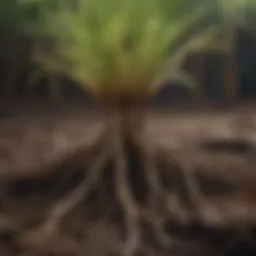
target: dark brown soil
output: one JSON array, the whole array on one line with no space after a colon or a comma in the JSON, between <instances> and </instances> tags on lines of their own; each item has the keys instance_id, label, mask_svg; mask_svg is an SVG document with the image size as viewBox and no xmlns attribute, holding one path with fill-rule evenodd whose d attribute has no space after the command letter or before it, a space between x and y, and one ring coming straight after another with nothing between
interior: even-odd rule
<instances>
[{"instance_id":1,"label":"dark brown soil","mask_svg":"<svg viewBox=\"0 0 256 256\"><path fill-rule=\"evenodd\" d=\"M173 158L168 161L163 160L163 168L170 170L162 179L162 184L168 191L172 191L172 215L166 215L165 220L161 225L167 240L165 245L156 230L151 230L147 222L141 224L145 240L150 241L151 247L140 248L140 255L175 255L256 255L256 231L255 227L256 215L256 170L256 116L253 107L217 112L195 111L174 113L170 112L151 114L148 119L148 133L163 147L167 148ZM85 255L96 256L118 255L123 242L122 212L113 198L113 191L107 190L104 196L99 196L96 190L92 192L88 200L74 209L65 219L61 227L61 235L43 244L36 242L23 245L20 238L23 232L40 225L50 207L78 184L85 172L85 163L93 156L88 150L88 145L101 131L103 122L100 114L68 109L61 113L31 113L15 115L11 114L0 122L0 187L1 191L0 214L0 255L7 256L79 256ZM201 206L202 215L200 220L194 220L184 205L185 196L181 193L182 182L178 170L184 168L188 169L197 180L204 200ZM158 217L166 214L161 211L161 199L159 199L159 210L145 213L145 218L152 222L158 222ZM143 186L136 184L141 178L134 176L129 181L139 188L136 192L137 196L143 196ZM111 171L107 170L103 183L111 185Z\"/></svg>"}]
</instances>

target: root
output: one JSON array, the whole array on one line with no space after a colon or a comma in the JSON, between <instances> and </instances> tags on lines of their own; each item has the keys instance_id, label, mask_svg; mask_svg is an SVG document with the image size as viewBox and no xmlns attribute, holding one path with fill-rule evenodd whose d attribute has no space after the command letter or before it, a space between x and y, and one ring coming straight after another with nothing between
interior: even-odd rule
<instances>
[{"instance_id":1,"label":"root","mask_svg":"<svg viewBox=\"0 0 256 256\"><path fill-rule=\"evenodd\" d=\"M147 204L152 207L157 196L159 196L161 192L161 187L159 183L159 174L157 168L157 157L155 143L145 133L145 128L144 121L145 123L143 112L139 112L137 113L133 113L135 119L131 118L130 127L130 138L133 143L139 150L139 152L142 156L142 168L145 174L145 176L149 189L150 193Z\"/></svg>"},{"instance_id":2,"label":"root","mask_svg":"<svg viewBox=\"0 0 256 256\"><path fill-rule=\"evenodd\" d=\"M79 185L68 195L57 203L51 208L45 221L38 229L24 234L21 238L20 243L24 245L30 243L42 245L56 234L58 234L61 224L66 216L87 197L96 183L104 182L102 175L109 160L114 163L114 182L116 197L118 204L123 208L125 232L126 233L124 247L122 251L122 256L134 256L139 252L144 232L140 230L143 219L152 226L158 240L162 246L168 246L172 241L164 229L165 217L169 218L170 214L180 216L183 211L178 206L171 209L170 204L173 208L172 198L170 192L165 191L160 182L160 171L159 150L163 153L165 159L170 162L175 158L164 148L163 148L146 136L143 129L134 125L132 121L128 129L122 115L114 113L108 120L107 129L107 134L105 133L97 139L97 143L91 146L92 165ZM128 160L126 157L126 137L138 150L139 156L142 163L142 172L144 172L149 194L145 204L139 205L132 193L133 192L128 180ZM189 210L198 217L201 212L203 200L193 175L192 170L188 169L189 163L184 165L179 159L184 185L183 192L188 199ZM111 150L105 149L106 140L109 140L108 145ZM157 216L157 212L161 213L162 208L158 211L158 207L164 208L164 212ZM79 155L78 159L83 159L83 155Z\"/></svg>"},{"instance_id":3,"label":"root","mask_svg":"<svg viewBox=\"0 0 256 256\"><path fill-rule=\"evenodd\" d=\"M170 240L170 239L163 229L164 225L164 219L153 212L142 207L141 209L140 207L140 214L143 219L153 227L155 233L157 238L162 245L165 246L169 244Z\"/></svg>"},{"instance_id":4,"label":"root","mask_svg":"<svg viewBox=\"0 0 256 256\"><path fill-rule=\"evenodd\" d=\"M91 167L88 172L88 173L82 181L74 191L73 191L65 198L60 201L51 209L47 218L43 225L38 229L33 231L26 234L21 238L21 242L30 242L31 240L35 242L43 242L51 237L58 232L59 227L65 216L69 213L80 203L87 197L93 185L96 181L100 174L103 169L104 165L110 156L108 151L105 149L94 164Z\"/></svg>"},{"instance_id":5,"label":"root","mask_svg":"<svg viewBox=\"0 0 256 256\"><path fill-rule=\"evenodd\" d=\"M145 174L146 179L150 189L149 202L148 201L149 206L155 205L157 201L157 196L162 195L167 203L167 205L169 204L168 200L169 196L168 194L164 193L163 189L160 185L159 180L159 171L157 168L157 152L160 151L164 154L166 159L169 161L174 158L168 151L168 150L159 145L146 136L142 134L141 135L133 136L133 138L143 155L143 167ZM180 169L183 179L184 183L185 191L184 191L187 196L189 205L188 205L193 217L201 219L202 216L201 209L203 209L204 200L202 196L197 183L193 176L193 171L190 164L185 160L176 159L181 168Z\"/></svg>"},{"instance_id":6,"label":"root","mask_svg":"<svg viewBox=\"0 0 256 256\"><path fill-rule=\"evenodd\" d=\"M119 202L122 206L124 211L125 216L126 236L126 240L123 252L123 256L131 256L136 254L139 247L141 236L139 228L139 215L138 208L134 199L131 193L127 180L126 173L127 175L126 168L127 164L126 161L124 149L124 144L122 140L122 134L120 134L120 130L118 128L118 133L114 135L115 139L114 148L115 159L116 183L116 191Z\"/></svg>"},{"instance_id":7,"label":"root","mask_svg":"<svg viewBox=\"0 0 256 256\"><path fill-rule=\"evenodd\" d=\"M139 134L134 133L132 136L132 139L134 143L137 147L142 155L143 169L147 183L150 189L150 193L148 199L148 204L150 208L154 205L155 201L160 194L162 190L160 185L159 183L159 179L157 167L157 157L154 144L150 142L150 139L146 136L142 134L143 133Z\"/></svg>"},{"instance_id":8,"label":"root","mask_svg":"<svg viewBox=\"0 0 256 256\"><path fill-rule=\"evenodd\" d=\"M166 161L170 162L172 160L171 159L176 161L179 164L181 173L183 178L185 191L183 191L186 196L187 196L188 202L188 207L194 217L199 218L201 217L201 208L202 210L204 204L204 200L199 188L199 186L193 176L193 168L190 162L185 159L176 159L174 154L169 153L168 150L163 147L159 145L156 145L157 150L161 151L163 154Z\"/></svg>"},{"instance_id":9,"label":"root","mask_svg":"<svg viewBox=\"0 0 256 256\"><path fill-rule=\"evenodd\" d=\"M203 204L204 206L204 201L203 196L202 196L198 185L196 181L193 176L192 168L189 165L189 163L181 166L183 168L181 168L184 180L184 182L186 186L188 196L191 208L192 208L192 216L196 217L197 219L201 219L202 211L203 208L204 210Z\"/></svg>"}]
</instances>

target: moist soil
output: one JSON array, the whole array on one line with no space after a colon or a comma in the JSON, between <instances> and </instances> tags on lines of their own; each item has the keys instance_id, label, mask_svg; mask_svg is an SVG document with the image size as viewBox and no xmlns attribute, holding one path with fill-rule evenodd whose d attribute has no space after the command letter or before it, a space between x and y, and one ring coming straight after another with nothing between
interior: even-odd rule
<instances>
[{"instance_id":1,"label":"moist soil","mask_svg":"<svg viewBox=\"0 0 256 256\"><path fill-rule=\"evenodd\" d=\"M142 246L136 255L178 255L256 255L256 207L255 203L256 195L256 118L254 105L231 109L196 109L151 111L147 119L147 133L163 148L169 152L170 159L159 158L163 169L168 170L161 175L161 184L170 198L172 212L168 214L162 210L160 197L158 206L151 211L145 209L145 219L139 224L143 234ZM103 119L100 112L85 110L80 107L67 106L61 110L28 107L22 111L17 107L3 113L0 126L0 255L7 256L78 256L87 255L98 256L119 255L124 242L123 221L123 214L115 198L115 191L113 190L111 166L106 167L101 187L97 187L91 191L89 197L76 207L66 216L61 224L59 235L43 243L34 242L22 243L20 238L24 232L40 226L52 206L77 186L86 173L86 163L95 156L89 145L98 136L103 128ZM198 185L203 201L200 207L202 213L201 218L194 219L186 206L182 178L179 171L185 168L193 176ZM138 201L145 196L145 187L134 158L129 155L129 163L134 171L129 177L129 182ZM161 215L161 234L148 223L158 223Z\"/></svg>"}]
</instances>

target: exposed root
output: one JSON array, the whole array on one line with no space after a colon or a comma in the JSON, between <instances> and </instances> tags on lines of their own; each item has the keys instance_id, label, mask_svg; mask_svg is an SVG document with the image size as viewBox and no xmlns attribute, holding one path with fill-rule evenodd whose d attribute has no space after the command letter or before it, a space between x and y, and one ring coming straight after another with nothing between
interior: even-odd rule
<instances>
[{"instance_id":1,"label":"exposed root","mask_svg":"<svg viewBox=\"0 0 256 256\"><path fill-rule=\"evenodd\" d=\"M177 195L167 194L166 196L165 194L165 199L166 207L170 217L171 217L177 221L178 222L183 223L187 223L189 220L190 214L187 213L186 208L185 210L183 206L182 208L181 202L178 197Z\"/></svg>"},{"instance_id":2,"label":"exposed root","mask_svg":"<svg viewBox=\"0 0 256 256\"><path fill-rule=\"evenodd\" d=\"M193 171L189 163L181 166L182 167L181 170L182 171L185 184L186 184L187 194L189 198L189 202L192 210L192 215L196 217L197 218L201 219L202 212L201 212L204 207L203 208L204 202L204 200L199 189L199 187L196 181L193 176Z\"/></svg>"},{"instance_id":3,"label":"exposed root","mask_svg":"<svg viewBox=\"0 0 256 256\"><path fill-rule=\"evenodd\" d=\"M99 176L101 171L103 170L103 167L107 160L109 159L110 155L108 151L104 150L95 163L94 163L88 171L88 173L82 181L74 191L73 191L66 197L60 201L51 209L47 218L43 225L38 229L24 234L21 238L21 243L31 242L31 240L38 243L43 242L48 239L52 237L58 230L61 223L67 214L71 211L80 203L85 199Z\"/></svg>"},{"instance_id":4,"label":"exposed root","mask_svg":"<svg viewBox=\"0 0 256 256\"><path fill-rule=\"evenodd\" d=\"M154 236L157 241L157 245L167 247L171 244L172 240L164 229L166 218L178 218L187 221L186 215L178 204L175 205L172 195L161 186L160 179L160 171L159 151L163 153L165 159L173 164L174 158L168 150L160 146L145 135L144 131L136 126L131 125L127 128L122 115L114 114L108 121L107 130L110 134L104 133L97 142L97 143L91 146L92 150L92 159L95 161L79 185L68 195L51 208L45 222L37 230L26 233L21 237L20 243L24 245L30 243L41 245L58 233L61 224L66 216L78 205L87 198L95 183L105 182L103 173L109 160L114 163L114 183L117 201L122 208L124 216L125 233L126 233L122 256L136 256L141 249L144 237L143 228L141 223L145 223L153 228ZM143 206L136 200L129 182L127 169L129 165L126 152L126 139L136 147L137 156L141 164L141 172L144 172L148 190L147 199ZM189 212L194 216L199 217L203 208L203 200L192 172L189 168L190 163L186 163L185 159L176 159L180 167L183 184L181 193L185 194ZM105 148L106 139L109 140L110 151ZM161 212L160 216L156 216L158 212ZM159 207L163 208L158 211Z\"/></svg>"},{"instance_id":5,"label":"exposed root","mask_svg":"<svg viewBox=\"0 0 256 256\"><path fill-rule=\"evenodd\" d=\"M169 198L173 197L162 188L159 182L159 172L157 164L159 151L165 155L165 159L169 161L173 160L177 160L178 165L180 166L180 170L184 185L182 189L183 195L186 195L187 206L190 213L190 218L194 219L201 220L203 216L202 210L204 209L204 199L199 188L199 186L193 176L193 172L191 163L186 161L186 159L174 159L174 156L169 153L168 150L162 147L143 134L139 136L133 136L133 139L139 148L142 154L143 164L143 169L145 173L145 177L149 186L149 192L148 205L152 210L157 207L160 207L156 204L159 200L159 196L163 197L167 207L170 211L170 213L174 213L171 210L172 206L169 204L171 203ZM176 209L174 214L183 211L176 206ZM161 229L157 228L157 231L161 233ZM183 214L180 216L182 219ZM167 241L166 239L163 240Z\"/></svg>"},{"instance_id":6,"label":"exposed root","mask_svg":"<svg viewBox=\"0 0 256 256\"><path fill-rule=\"evenodd\" d=\"M133 144L138 148L139 154L141 154L142 162L142 167L148 187L150 188L149 191L150 195L148 197L148 204L151 208L153 206L155 201L160 194L162 190L159 181L159 175L157 163L157 159L156 148L154 143L145 133L144 125L145 121L144 117L143 112L137 111L135 113L131 113L130 120L130 138Z\"/></svg>"},{"instance_id":7,"label":"exposed root","mask_svg":"<svg viewBox=\"0 0 256 256\"><path fill-rule=\"evenodd\" d=\"M123 253L122 251L123 256L131 256L136 255L140 242L141 236L139 228L139 215L138 208L134 199L131 193L127 179L127 172L126 168L127 166L124 149L124 144L122 139L122 135L120 132L120 127L117 127L117 134L115 134L114 151L115 157L116 185L116 189L117 197L124 210L126 231L126 239L124 248Z\"/></svg>"},{"instance_id":8,"label":"exposed root","mask_svg":"<svg viewBox=\"0 0 256 256\"><path fill-rule=\"evenodd\" d=\"M142 218L153 227L154 231L159 242L164 246L168 245L170 241L170 239L163 229L164 225L164 220L163 218L152 211L148 210L144 208L140 208L140 214L141 218Z\"/></svg>"},{"instance_id":9,"label":"exposed root","mask_svg":"<svg viewBox=\"0 0 256 256\"><path fill-rule=\"evenodd\" d=\"M157 167L157 157L155 149L154 144L150 142L149 138L146 136L142 134L138 134L133 137L134 143L138 145L136 146L139 148L140 152L142 155L143 169L147 183L150 189L150 193L148 197L148 202L149 207L153 207L158 197L162 191L159 181L159 175Z\"/></svg>"},{"instance_id":10,"label":"exposed root","mask_svg":"<svg viewBox=\"0 0 256 256\"><path fill-rule=\"evenodd\" d=\"M159 145L156 145L156 150L157 150L161 151L164 155L166 161L170 162L171 160L175 160L179 163L180 169L184 183L184 190L186 191L183 191L187 198L188 203L188 207L191 212L193 216L193 217L200 218L201 216L201 211L202 207L204 204L204 200L199 188L199 186L193 176L193 168L191 163L186 159L175 159L174 155L170 155L172 154L168 152L168 150Z\"/></svg>"}]
</instances>

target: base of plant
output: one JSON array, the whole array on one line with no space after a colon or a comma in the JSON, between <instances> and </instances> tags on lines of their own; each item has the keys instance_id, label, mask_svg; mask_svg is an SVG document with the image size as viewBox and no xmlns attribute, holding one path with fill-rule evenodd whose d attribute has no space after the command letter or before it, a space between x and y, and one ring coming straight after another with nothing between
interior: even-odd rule
<instances>
[{"instance_id":1,"label":"base of plant","mask_svg":"<svg viewBox=\"0 0 256 256\"><path fill-rule=\"evenodd\" d=\"M129 113L129 118L122 113L115 112L111 114L104 133L96 140L92 146L91 155L91 163L87 163L87 169L83 179L77 187L70 193L54 205L49 211L45 221L41 226L36 229L23 234L20 240L21 244L31 243L36 244L43 244L50 239L58 234L61 225L65 217L76 207L88 198L92 190L96 187L102 189L101 193L106 193L103 187L112 186L106 190L112 191L112 200L122 208L125 234L124 248L122 250L122 255L126 256L135 255L141 250L145 240L142 227L144 222L151 226L155 232L160 243L167 244L170 242L168 237L163 230L164 222L173 215L179 216L179 209L174 207L173 199L173 195L167 181L172 179L168 173L167 166L171 166L167 162L172 160L172 156L168 150L161 147L150 138L146 134L143 123L143 114L134 113ZM202 199L195 183L189 172L186 172L182 169L178 169L183 184L180 194L191 219L200 219ZM106 172L112 173L111 182L110 186L105 179ZM146 248L145 244L142 248Z\"/></svg>"}]
</instances>

